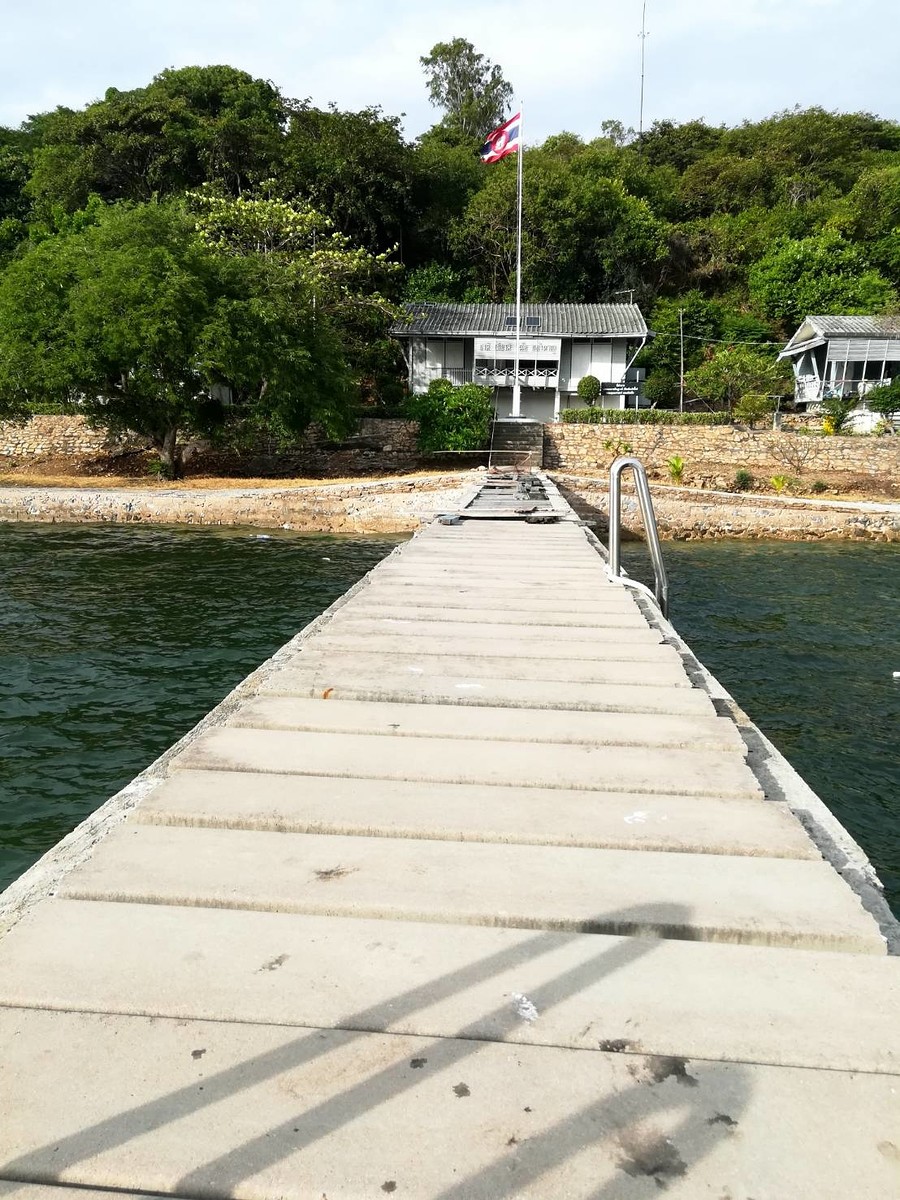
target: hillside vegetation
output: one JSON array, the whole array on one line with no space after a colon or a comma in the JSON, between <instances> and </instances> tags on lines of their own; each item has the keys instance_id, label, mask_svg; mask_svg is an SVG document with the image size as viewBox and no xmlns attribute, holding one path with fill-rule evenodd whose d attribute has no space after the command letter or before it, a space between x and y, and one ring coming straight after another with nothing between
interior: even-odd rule
<instances>
[{"instance_id":1,"label":"hillside vegetation","mask_svg":"<svg viewBox=\"0 0 900 1200\"><path fill-rule=\"evenodd\" d=\"M77 391L117 401L122 421L149 405L160 445L178 429L214 425L225 418L200 397L218 382L237 394L244 418L292 429L360 402L398 402L400 366L385 333L402 299L500 301L514 295L516 156L486 167L476 155L483 135L508 113L509 89L498 70L458 38L422 60L429 94L443 116L415 142L405 139L399 119L374 107L351 113L288 98L275 85L228 66L165 70L143 88L108 92L81 110L60 108L0 133L0 412L46 400L66 404ZM900 287L900 124L871 115L808 109L728 128L704 121L659 121L641 136L607 121L589 141L563 130L524 151L524 295L534 301L620 301L633 295L660 336L646 355L653 399L664 405L677 398L680 314L683 310L687 370L700 367L718 347L779 343L807 312L883 312L897 306ZM139 301L130 279L139 280L142 352L126 329L128 305ZM84 269L85 254L109 256L107 268ZM295 411L288 398L306 387L308 400ZM150 400L159 378L166 387Z\"/></svg>"}]
</instances>

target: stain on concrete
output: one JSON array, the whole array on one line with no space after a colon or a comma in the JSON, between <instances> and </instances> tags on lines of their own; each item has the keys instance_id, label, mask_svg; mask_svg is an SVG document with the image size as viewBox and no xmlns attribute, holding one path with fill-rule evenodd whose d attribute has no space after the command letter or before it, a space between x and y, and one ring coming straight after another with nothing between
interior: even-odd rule
<instances>
[{"instance_id":1,"label":"stain on concrete","mask_svg":"<svg viewBox=\"0 0 900 1200\"><path fill-rule=\"evenodd\" d=\"M712 1126L721 1124L729 1128L737 1128L738 1122L727 1114L723 1113L717 1113L712 1118L707 1119L707 1124Z\"/></svg>"},{"instance_id":2,"label":"stain on concrete","mask_svg":"<svg viewBox=\"0 0 900 1200\"><path fill-rule=\"evenodd\" d=\"M598 1044L600 1050L613 1053L622 1053L637 1049L637 1044L631 1040L625 1039L609 1039L605 1040L601 1040Z\"/></svg>"},{"instance_id":3,"label":"stain on concrete","mask_svg":"<svg viewBox=\"0 0 900 1200\"><path fill-rule=\"evenodd\" d=\"M381 1186L381 1190L386 1193L394 1193L397 1189L397 1183L393 1180L387 1180Z\"/></svg>"},{"instance_id":4,"label":"stain on concrete","mask_svg":"<svg viewBox=\"0 0 900 1200\"><path fill-rule=\"evenodd\" d=\"M413 1069L420 1069L424 1067L428 1060L424 1057L416 1057L410 1060L410 1067Z\"/></svg>"},{"instance_id":5,"label":"stain on concrete","mask_svg":"<svg viewBox=\"0 0 900 1200\"><path fill-rule=\"evenodd\" d=\"M316 878L321 881L328 881L341 878L355 871L355 868L347 868L340 865L333 868L318 870L315 871Z\"/></svg>"},{"instance_id":6,"label":"stain on concrete","mask_svg":"<svg viewBox=\"0 0 900 1200\"><path fill-rule=\"evenodd\" d=\"M196 1049L192 1051L192 1059L198 1060L204 1056L206 1052L206 1048Z\"/></svg>"},{"instance_id":7,"label":"stain on concrete","mask_svg":"<svg viewBox=\"0 0 900 1200\"><path fill-rule=\"evenodd\" d=\"M700 1081L687 1071L688 1059L676 1056L667 1056L647 1055L641 1064L629 1065L628 1071L638 1082L653 1085L659 1084L670 1078L674 1078L678 1084L688 1087L697 1087Z\"/></svg>"},{"instance_id":8,"label":"stain on concrete","mask_svg":"<svg viewBox=\"0 0 900 1200\"><path fill-rule=\"evenodd\" d=\"M639 1127L620 1131L617 1138L621 1154L616 1166L633 1178L647 1177L652 1178L660 1189L668 1188L669 1183L687 1174L687 1165L681 1157L673 1143L659 1131Z\"/></svg>"},{"instance_id":9,"label":"stain on concrete","mask_svg":"<svg viewBox=\"0 0 900 1200\"><path fill-rule=\"evenodd\" d=\"M453 1087L454 1094L459 1098L469 1097L471 1095L469 1087L464 1083L459 1083Z\"/></svg>"},{"instance_id":10,"label":"stain on concrete","mask_svg":"<svg viewBox=\"0 0 900 1200\"><path fill-rule=\"evenodd\" d=\"M282 954L265 963L258 969L257 973L274 971L279 968L291 957L287 954Z\"/></svg>"}]
</instances>

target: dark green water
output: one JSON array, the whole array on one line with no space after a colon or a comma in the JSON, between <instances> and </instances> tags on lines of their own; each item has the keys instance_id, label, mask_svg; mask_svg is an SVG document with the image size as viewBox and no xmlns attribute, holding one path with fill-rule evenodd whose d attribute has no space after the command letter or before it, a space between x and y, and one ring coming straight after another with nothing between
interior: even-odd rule
<instances>
[{"instance_id":1,"label":"dark green water","mask_svg":"<svg viewBox=\"0 0 900 1200\"><path fill-rule=\"evenodd\" d=\"M192 726L235 684L343 592L395 544L394 540L180 529L0 525L0 888L12 879ZM900 695L897 603L900 581L900 548L878 544L666 543L674 622L695 651L805 777L872 857L896 911L900 911ZM634 574L642 556L639 547L628 547L625 561Z\"/></svg>"},{"instance_id":2,"label":"dark green water","mask_svg":"<svg viewBox=\"0 0 900 1200\"><path fill-rule=\"evenodd\" d=\"M671 620L693 650L826 803L866 851L878 871L895 913L900 914L900 680L891 677L900 667L900 548L896 544L748 542L664 543L664 555L670 579ZM647 581L645 551L631 543L622 556L629 573Z\"/></svg>"},{"instance_id":3,"label":"dark green water","mask_svg":"<svg viewBox=\"0 0 900 1200\"><path fill-rule=\"evenodd\" d=\"M0 524L0 890L196 723L228 691L388 553L397 540L202 530Z\"/></svg>"}]
</instances>

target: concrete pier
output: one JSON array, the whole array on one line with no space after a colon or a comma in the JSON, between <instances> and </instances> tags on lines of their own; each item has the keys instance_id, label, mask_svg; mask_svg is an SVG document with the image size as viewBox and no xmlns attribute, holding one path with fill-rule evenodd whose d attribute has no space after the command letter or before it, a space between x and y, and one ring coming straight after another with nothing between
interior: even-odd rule
<instances>
[{"instance_id":1,"label":"concrete pier","mask_svg":"<svg viewBox=\"0 0 900 1200\"><path fill-rule=\"evenodd\" d=\"M0 898L0 1199L63 1200L117 1194L258 1200L348 1200L392 1194L417 1200L714 1198L718 1200L895 1200L900 1193L900 960L886 951L893 930L861 853L648 604L609 578L596 544L549 486L542 495L483 493L460 524L430 523L237 690L213 716Z\"/></svg>"}]
</instances>

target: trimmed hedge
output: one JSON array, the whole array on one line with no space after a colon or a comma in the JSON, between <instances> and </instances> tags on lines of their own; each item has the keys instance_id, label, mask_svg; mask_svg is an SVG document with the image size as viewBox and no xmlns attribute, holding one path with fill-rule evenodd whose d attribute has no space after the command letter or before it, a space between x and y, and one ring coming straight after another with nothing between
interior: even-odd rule
<instances>
[{"instance_id":1,"label":"trimmed hedge","mask_svg":"<svg viewBox=\"0 0 900 1200\"><path fill-rule=\"evenodd\" d=\"M594 408L564 410L561 415L563 423L610 425L628 424L710 426L726 426L734 423L728 413L722 412L683 413L671 410L651 409L636 409L621 410Z\"/></svg>"}]
</instances>

